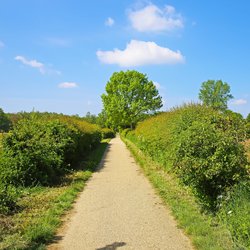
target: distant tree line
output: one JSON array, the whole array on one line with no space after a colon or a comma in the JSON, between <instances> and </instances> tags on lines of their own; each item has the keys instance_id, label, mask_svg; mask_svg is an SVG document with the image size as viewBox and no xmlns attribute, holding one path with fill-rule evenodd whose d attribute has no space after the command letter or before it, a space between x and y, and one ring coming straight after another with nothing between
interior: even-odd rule
<instances>
[{"instance_id":1,"label":"distant tree line","mask_svg":"<svg viewBox=\"0 0 250 250\"><path fill-rule=\"evenodd\" d=\"M162 107L162 99L158 91L152 81L148 80L146 75L133 70L131 71L126 71L114 72L106 86L106 93L102 94L103 110L97 115L87 112L85 116L81 117L78 115L69 116L77 119L86 121L92 124L96 124L103 128L110 128L117 131L127 128L135 128L137 123L149 117L160 113L159 109ZM246 124L246 137L250 139L250 112L245 120L241 114L228 110L227 102L234 97L231 95L229 84L220 80L209 80L202 83L199 93L199 98L204 106L211 107L216 110L222 112L230 113L235 123L242 123ZM26 118L30 116L30 112L6 113L0 107L0 132L7 132L21 119ZM65 115L61 114L48 112L35 112L37 116L50 117L59 117Z\"/></svg>"}]
</instances>

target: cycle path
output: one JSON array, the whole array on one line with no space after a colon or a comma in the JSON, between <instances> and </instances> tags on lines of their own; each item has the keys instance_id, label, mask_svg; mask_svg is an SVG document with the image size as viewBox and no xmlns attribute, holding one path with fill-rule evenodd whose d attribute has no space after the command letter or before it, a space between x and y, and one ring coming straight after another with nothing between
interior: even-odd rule
<instances>
[{"instance_id":1,"label":"cycle path","mask_svg":"<svg viewBox=\"0 0 250 250\"><path fill-rule=\"evenodd\" d=\"M193 249L189 240L177 226L175 221L168 210L163 204L153 188L133 159L125 145L120 138L113 138L109 145L107 151L98 171L94 173L92 177L77 200L70 217L56 237L58 239L57 243L50 245L47 250L63 249L68 250L123 250L127 249L142 250L184 250Z\"/></svg>"}]
</instances>

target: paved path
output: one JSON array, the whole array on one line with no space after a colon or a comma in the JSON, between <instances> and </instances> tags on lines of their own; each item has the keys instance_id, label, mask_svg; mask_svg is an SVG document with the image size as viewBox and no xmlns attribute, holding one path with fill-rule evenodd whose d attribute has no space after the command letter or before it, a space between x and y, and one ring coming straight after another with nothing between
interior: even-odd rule
<instances>
[{"instance_id":1,"label":"paved path","mask_svg":"<svg viewBox=\"0 0 250 250\"><path fill-rule=\"evenodd\" d=\"M118 137L111 141L101 169L95 173L80 196L75 205L74 211L69 221L62 232L56 237L60 239L57 244L49 246L49 250L55 249L76 250L121 250L125 249L144 250L171 249L175 250L192 249L190 242L181 230L177 229L176 224L169 212L163 205L148 181L141 172L123 143Z\"/></svg>"}]
</instances>

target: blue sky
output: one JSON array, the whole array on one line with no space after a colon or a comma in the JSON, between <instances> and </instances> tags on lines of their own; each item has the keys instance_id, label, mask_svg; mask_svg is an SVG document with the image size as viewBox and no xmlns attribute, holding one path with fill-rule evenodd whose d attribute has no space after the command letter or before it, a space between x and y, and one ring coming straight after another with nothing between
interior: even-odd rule
<instances>
[{"instance_id":1,"label":"blue sky","mask_svg":"<svg viewBox=\"0 0 250 250\"><path fill-rule=\"evenodd\" d=\"M164 101L163 111L177 105L191 101L198 101L198 93L202 82L211 79L217 80L221 79L230 85L234 99L229 102L229 108L246 116L250 111L250 17L249 13L250 1L246 0L237 1L225 0L195 1L191 0L181 1L136 1L94 0L90 1L72 0L0 0L0 106L6 112L30 111L32 110L84 115L89 111L94 114L98 114L102 108L101 95L105 90L105 85L113 72L123 70L134 69L146 74L150 80L154 81Z\"/></svg>"}]
</instances>

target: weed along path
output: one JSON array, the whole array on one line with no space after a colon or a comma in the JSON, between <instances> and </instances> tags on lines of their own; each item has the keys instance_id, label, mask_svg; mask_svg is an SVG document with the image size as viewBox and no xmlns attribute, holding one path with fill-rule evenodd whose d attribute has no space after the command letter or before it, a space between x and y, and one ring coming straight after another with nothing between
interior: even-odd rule
<instances>
[{"instance_id":1,"label":"weed along path","mask_svg":"<svg viewBox=\"0 0 250 250\"><path fill-rule=\"evenodd\" d=\"M78 199L76 203L71 217L64 227L63 231L57 235L58 242L49 246L49 250L55 249L76 250L103 250L128 249L143 250L172 249L174 250L193 249L189 240L176 225L168 210L164 207L148 181L137 166L123 142L118 138L112 139L100 170L95 173Z\"/></svg>"}]
</instances>

